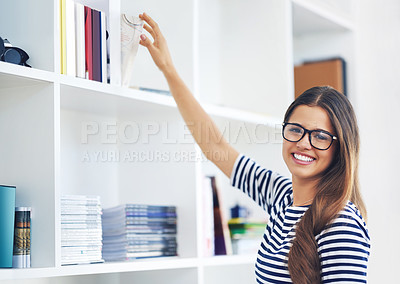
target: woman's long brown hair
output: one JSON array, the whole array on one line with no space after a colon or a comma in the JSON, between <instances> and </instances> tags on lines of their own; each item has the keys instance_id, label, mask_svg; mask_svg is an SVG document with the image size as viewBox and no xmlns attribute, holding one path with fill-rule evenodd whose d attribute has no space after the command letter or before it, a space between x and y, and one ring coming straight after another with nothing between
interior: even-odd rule
<instances>
[{"instance_id":1,"label":"woman's long brown hair","mask_svg":"<svg viewBox=\"0 0 400 284\"><path fill-rule=\"evenodd\" d=\"M359 192L358 173L359 147L359 132L356 117L350 102L343 94L330 87L315 87L306 91L295 100L289 107L283 120L287 122L295 109L298 105L319 106L327 112L337 137L335 148L334 158L331 164L321 176L315 197L311 205L297 225L296 230L296 235L288 256L288 268L293 283L300 284L321 283L321 272L320 261L315 236L328 226L345 206L349 200L356 205L365 219L366 212L364 203Z\"/></svg>"}]
</instances>

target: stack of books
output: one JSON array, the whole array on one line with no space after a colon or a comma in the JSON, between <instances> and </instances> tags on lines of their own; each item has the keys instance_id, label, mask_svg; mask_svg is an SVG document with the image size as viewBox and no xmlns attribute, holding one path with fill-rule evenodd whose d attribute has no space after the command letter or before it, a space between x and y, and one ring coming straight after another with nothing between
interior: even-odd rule
<instances>
[{"instance_id":1,"label":"stack of books","mask_svg":"<svg viewBox=\"0 0 400 284\"><path fill-rule=\"evenodd\" d=\"M65 195L61 198L61 265L103 262L102 255L102 229L101 218L102 210L99 196Z\"/></svg>"},{"instance_id":2,"label":"stack of books","mask_svg":"<svg viewBox=\"0 0 400 284\"><path fill-rule=\"evenodd\" d=\"M159 206L131 204L126 204L107 209L104 209L102 217L103 231L103 257L105 261L118 261L152 257L173 256L177 256L177 243L176 239L177 229L177 215L175 206Z\"/></svg>"},{"instance_id":3,"label":"stack of books","mask_svg":"<svg viewBox=\"0 0 400 284\"><path fill-rule=\"evenodd\" d=\"M233 254L246 255L252 255L256 254L259 248L260 243L266 227L267 223L265 222L248 221L242 218L232 218L229 222L229 227L231 235L232 243Z\"/></svg>"}]
</instances>

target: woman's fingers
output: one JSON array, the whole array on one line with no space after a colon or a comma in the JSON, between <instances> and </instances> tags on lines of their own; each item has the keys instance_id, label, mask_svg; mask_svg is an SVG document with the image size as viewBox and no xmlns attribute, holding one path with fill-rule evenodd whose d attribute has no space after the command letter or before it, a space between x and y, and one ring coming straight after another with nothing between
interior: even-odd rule
<instances>
[{"instance_id":1,"label":"woman's fingers","mask_svg":"<svg viewBox=\"0 0 400 284\"><path fill-rule=\"evenodd\" d=\"M145 21L153 30L154 31L154 35L156 36L161 33L157 23L147 14L145 13L142 14L138 16Z\"/></svg>"},{"instance_id":2,"label":"woman's fingers","mask_svg":"<svg viewBox=\"0 0 400 284\"><path fill-rule=\"evenodd\" d=\"M144 29L153 37L154 41L153 41L144 34L141 35L139 44L147 48L153 60L159 69L164 72L164 71L173 66L167 46L165 39L162 35L157 23L149 16L144 13L139 15L140 19L145 20Z\"/></svg>"},{"instance_id":3,"label":"woman's fingers","mask_svg":"<svg viewBox=\"0 0 400 284\"><path fill-rule=\"evenodd\" d=\"M150 34L153 38L154 40L155 38L155 34L152 28L146 24L144 24L144 28L147 32L151 33Z\"/></svg>"},{"instance_id":4,"label":"woman's fingers","mask_svg":"<svg viewBox=\"0 0 400 284\"><path fill-rule=\"evenodd\" d=\"M143 16L143 18L154 30L158 31L159 27L158 29L158 25L148 14L144 13L142 14Z\"/></svg>"}]
</instances>

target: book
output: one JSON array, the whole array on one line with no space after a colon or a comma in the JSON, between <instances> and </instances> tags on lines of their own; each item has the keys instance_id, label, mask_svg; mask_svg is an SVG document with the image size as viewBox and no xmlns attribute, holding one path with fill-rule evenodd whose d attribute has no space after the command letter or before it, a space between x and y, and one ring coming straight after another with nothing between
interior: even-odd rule
<instances>
[{"instance_id":1,"label":"book","mask_svg":"<svg viewBox=\"0 0 400 284\"><path fill-rule=\"evenodd\" d=\"M250 221L244 218L233 218L228 222L231 235L232 245L233 254L254 254L258 251L261 239L264 233L267 223L262 221Z\"/></svg>"},{"instance_id":2,"label":"book","mask_svg":"<svg viewBox=\"0 0 400 284\"><path fill-rule=\"evenodd\" d=\"M13 268L27 268L31 267L31 258L30 254L31 242L31 237L30 233L31 225L31 207L15 207L15 220L14 235L13 258Z\"/></svg>"},{"instance_id":3,"label":"book","mask_svg":"<svg viewBox=\"0 0 400 284\"><path fill-rule=\"evenodd\" d=\"M5 268L12 268L13 249L14 231L15 205L16 187L14 186L0 185L0 267Z\"/></svg>"},{"instance_id":4,"label":"book","mask_svg":"<svg viewBox=\"0 0 400 284\"><path fill-rule=\"evenodd\" d=\"M203 181L202 195L203 213L203 218L202 222L203 226L202 231L203 229L203 256L208 257L213 256L215 248L214 247L214 229L213 196L213 192L210 179L211 178L203 176Z\"/></svg>"},{"instance_id":5,"label":"book","mask_svg":"<svg viewBox=\"0 0 400 284\"><path fill-rule=\"evenodd\" d=\"M86 6L84 7L85 17L85 65L86 78L90 80L93 80L93 51L92 30L92 9Z\"/></svg>"},{"instance_id":6,"label":"book","mask_svg":"<svg viewBox=\"0 0 400 284\"><path fill-rule=\"evenodd\" d=\"M101 82L102 78L101 55L102 51L101 50L101 18L100 13L98 10L92 9L92 49L93 47L92 53L93 75L93 80L100 82Z\"/></svg>"},{"instance_id":7,"label":"book","mask_svg":"<svg viewBox=\"0 0 400 284\"><path fill-rule=\"evenodd\" d=\"M66 51L66 74L70 76L76 76L76 46L75 17L75 5L74 0L65 0L65 37L66 43L65 41Z\"/></svg>"},{"instance_id":8,"label":"book","mask_svg":"<svg viewBox=\"0 0 400 284\"><path fill-rule=\"evenodd\" d=\"M214 225L214 255L232 255L232 247L228 225L227 219L225 217L219 190L217 186L216 177L214 176L209 176L210 179L213 197L213 203Z\"/></svg>"},{"instance_id":9,"label":"book","mask_svg":"<svg viewBox=\"0 0 400 284\"><path fill-rule=\"evenodd\" d=\"M101 22L100 27L101 25L101 71L102 77L101 75L101 80L103 83L107 83L108 79L107 64L107 18L105 13L101 11L100 12L100 16Z\"/></svg>"},{"instance_id":10,"label":"book","mask_svg":"<svg viewBox=\"0 0 400 284\"><path fill-rule=\"evenodd\" d=\"M129 86L129 88L130 88L142 91L150 92L154 93L159 94L170 96L172 96L171 92L167 90L164 90L149 88L137 86Z\"/></svg>"},{"instance_id":11,"label":"book","mask_svg":"<svg viewBox=\"0 0 400 284\"><path fill-rule=\"evenodd\" d=\"M66 47L66 0L60 0L60 52L61 50L60 59L60 73L63 74L67 74L67 70Z\"/></svg>"},{"instance_id":12,"label":"book","mask_svg":"<svg viewBox=\"0 0 400 284\"><path fill-rule=\"evenodd\" d=\"M79 3L75 3L75 31L76 39L75 44L76 42L76 76L80 78L85 78L85 8L83 4Z\"/></svg>"}]
</instances>

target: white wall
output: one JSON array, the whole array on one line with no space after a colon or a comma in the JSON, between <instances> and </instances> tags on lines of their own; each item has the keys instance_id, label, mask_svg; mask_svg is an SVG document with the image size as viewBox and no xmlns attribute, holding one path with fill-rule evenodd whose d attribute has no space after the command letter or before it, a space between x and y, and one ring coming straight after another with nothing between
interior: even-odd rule
<instances>
[{"instance_id":1,"label":"white wall","mask_svg":"<svg viewBox=\"0 0 400 284\"><path fill-rule=\"evenodd\" d=\"M358 116L361 135L361 149L360 170L361 188L367 205L369 230L372 241L371 255L369 266L369 283L399 283L400 251L399 239L400 231L399 221L400 188L398 179L400 175L400 153L399 149L400 137L400 123L398 118L400 111L400 0L374 1L369 0L359 2L357 45L356 53L358 62L357 79L357 96L355 100L355 105Z\"/></svg>"}]
</instances>

